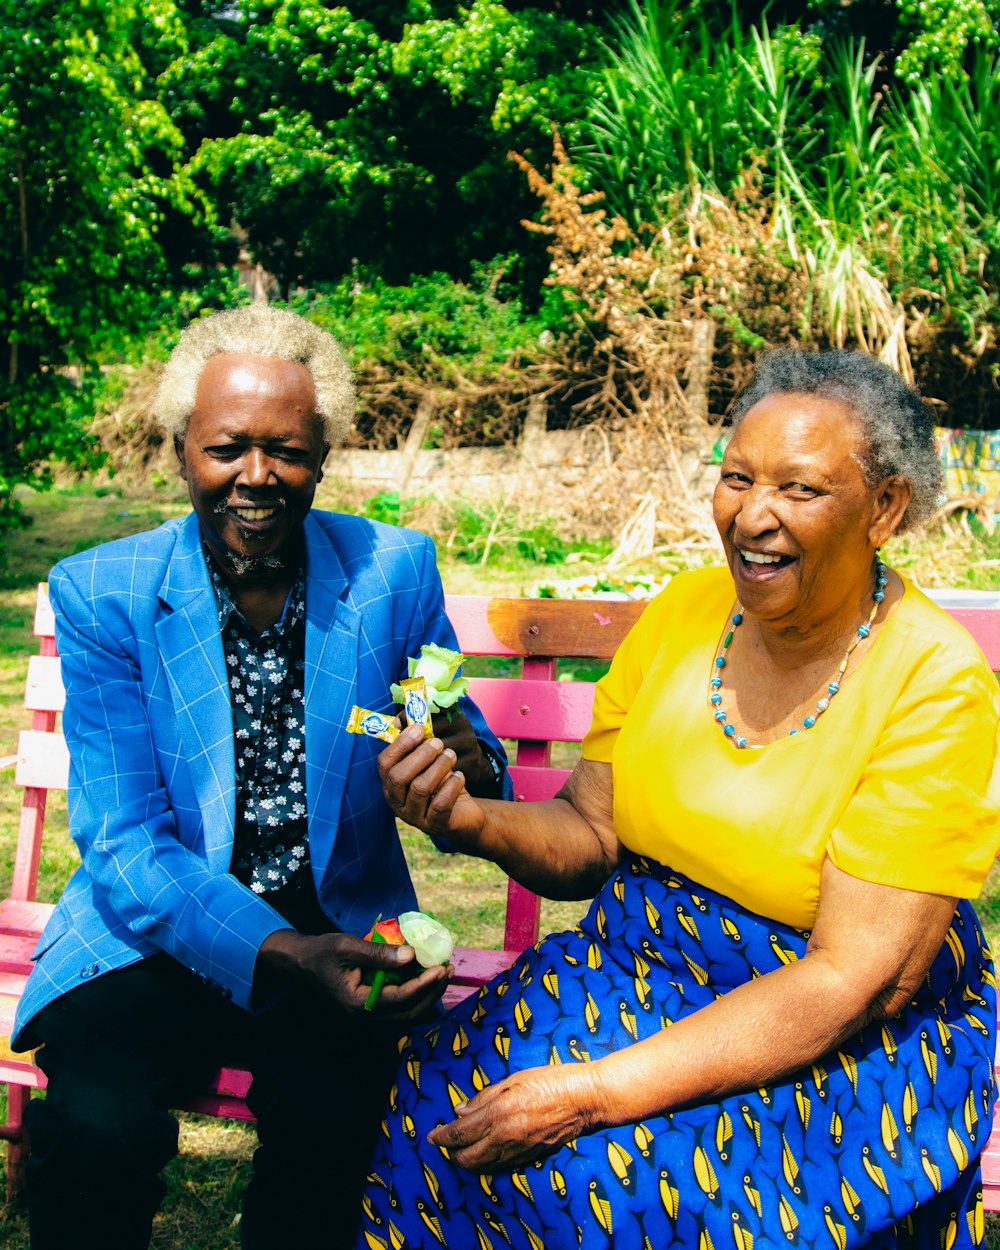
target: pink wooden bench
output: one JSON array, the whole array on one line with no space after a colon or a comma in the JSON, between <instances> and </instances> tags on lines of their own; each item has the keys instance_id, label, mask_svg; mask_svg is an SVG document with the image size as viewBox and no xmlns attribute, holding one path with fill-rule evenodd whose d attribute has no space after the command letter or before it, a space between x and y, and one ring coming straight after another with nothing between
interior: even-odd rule
<instances>
[{"instance_id":1,"label":"pink wooden bench","mask_svg":"<svg viewBox=\"0 0 1000 1250\"><path fill-rule=\"evenodd\" d=\"M557 791L570 770L549 765L552 742L578 742L588 726L594 691L590 682L557 681L559 657L609 659L641 611L641 603L597 604L462 597L449 597L448 610L465 654L521 660L519 676L473 678L472 692L498 736L514 741L512 774L518 799L549 798ZM8 1146L8 1198L21 1191L27 1148L21 1116L32 1090L45 1087L45 1078L28 1054L13 1054L9 1044L15 1008L31 967L30 956L53 905L35 901L48 791L67 789L68 753L57 722L64 700L52 615L44 585L39 587L33 630L39 639L39 654L29 660L25 705L31 713L31 727L21 733L16 754L0 761L15 768L15 780L23 789L19 834L10 897L0 902L0 1080L8 1089L7 1118L0 1131ZM538 937L539 899L512 881L509 885L502 950L457 948L454 959L456 973L445 1002L465 996L507 965ZM181 1109L246 1120L252 1118L244 1100L252 1078L244 1069L223 1068L207 1091Z\"/></svg>"},{"instance_id":2,"label":"pink wooden bench","mask_svg":"<svg viewBox=\"0 0 1000 1250\"><path fill-rule=\"evenodd\" d=\"M465 654L520 660L520 675L472 678L471 692L497 735L513 743L511 771L518 800L551 798L571 770L550 764L553 742L577 743L589 725L594 690L591 682L559 680L559 660L575 658L609 659L645 605L635 602L533 600L454 596L446 604ZM14 1009L30 968L30 955L52 905L34 902L48 790L67 788L68 756L56 723L64 698L55 646L52 615L43 585L39 590L34 630L39 639L39 655L30 659L25 703L31 714L31 727L21 734L17 753L0 763L16 765L16 781L24 788L11 896L0 903L0 1082L8 1086L8 1113L0 1134L8 1143L8 1198L21 1190L27 1149L22 1122L23 1107L32 1090L44 1087L45 1077L27 1055L13 1055L8 1045ZM465 995L504 967L538 937L539 899L532 893L510 881L502 951L460 948L455 953L456 976L445 1001ZM251 1118L244 1100L250 1081L249 1072L222 1068L209 1090L182 1109L246 1120ZM1000 610L961 606L948 609L975 636L995 672L1000 672ZM1000 1211L1000 1111L983 1158L984 1200L987 1210Z\"/></svg>"}]
</instances>

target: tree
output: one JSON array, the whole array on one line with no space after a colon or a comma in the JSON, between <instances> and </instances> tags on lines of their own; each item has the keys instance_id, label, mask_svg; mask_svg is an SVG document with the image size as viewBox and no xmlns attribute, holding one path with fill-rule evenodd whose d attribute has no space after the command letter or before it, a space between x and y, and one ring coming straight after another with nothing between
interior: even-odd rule
<instances>
[{"instance_id":1,"label":"tree","mask_svg":"<svg viewBox=\"0 0 1000 1250\"><path fill-rule=\"evenodd\" d=\"M143 60L154 48L176 60L184 45L184 29L170 0L0 0L0 276L0 339L4 363L0 379L0 530L16 518L15 485L45 481L45 463L53 456L81 464L94 452L85 435L88 393L99 364L121 351L132 335L148 328L171 270L167 239L175 226L183 237L182 222L205 221L199 194L182 166L182 137L156 96L156 82Z\"/></svg>"},{"instance_id":2,"label":"tree","mask_svg":"<svg viewBox=\"0 0 1000 1250\"><path fill-rule=\"evenodd\" d=\"M284 289L335 280L358 266L395 283L435 270L466 277L473 262L526 247L519 221L536 207L521 176L505 158L510 147L540 158L549 149L553 124L571 139L585 111L587 66L597 58L597 29L562 15L557 4L506 6L491 0L474 0L466 6L426 1L328 6L308 0L239 0L223 8L207 0L191 16L192 49L167 75L170 108L196 151L191 167L210 184L221 218L231 215L246 232L253 256L278 275Z\"/></svg>"}]
</instances>

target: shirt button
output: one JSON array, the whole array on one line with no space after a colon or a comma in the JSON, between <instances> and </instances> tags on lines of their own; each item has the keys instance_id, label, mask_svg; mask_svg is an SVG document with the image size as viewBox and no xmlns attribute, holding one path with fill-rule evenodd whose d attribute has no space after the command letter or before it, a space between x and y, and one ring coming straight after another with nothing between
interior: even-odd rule
<instances>
[{"instance_id":1,"label":"shirt button","mask_svg":"<svg viewBox=\"0 0 1000 1250\"><path fill-rule=\"evenodd\" d=\"M100 973L99 965L95 964L91 964L82 968L79 975L83 979L89 979Z\"/></svg>"}]
</instances>

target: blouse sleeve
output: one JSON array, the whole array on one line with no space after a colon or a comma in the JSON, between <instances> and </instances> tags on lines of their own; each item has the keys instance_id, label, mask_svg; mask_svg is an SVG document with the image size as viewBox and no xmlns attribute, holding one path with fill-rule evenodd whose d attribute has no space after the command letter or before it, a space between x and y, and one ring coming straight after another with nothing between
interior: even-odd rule
<instances>
[{"instance_id":1,"label":"blouse sleeve","mask_svg":"<svg viewBox=\"0 0 1000 1250\"><path fill-rule=\"evenodd\" d=\"M935 664L924 664L915 669L896 702L850 800L831 835L826 850L835 866L861 879L916 891L975 898L994 860L1000 835L1000 773L997 763L1000 704L996 679L981 658L968 657Z\"/></svg>"}]
</instances>

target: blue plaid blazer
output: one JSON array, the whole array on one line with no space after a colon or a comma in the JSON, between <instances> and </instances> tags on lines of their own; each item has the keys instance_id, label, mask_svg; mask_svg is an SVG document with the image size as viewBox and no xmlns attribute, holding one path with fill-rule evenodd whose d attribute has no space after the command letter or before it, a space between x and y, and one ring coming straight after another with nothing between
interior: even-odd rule
<instances>
[{"instance_id":1,"label":"blue plaid blazer","mask_svg":"<svg viewBox=\"0 0 1000 1250\"><path fill-rule=\"evenodd\" d=\"M30 1021L41 1007L88 979L164 950L248 1010L257 950L271 932L287 926L268 903L230 876L236 789L231 705L216 604L201 546L197 517L193 514L152 531L104 545L61 562L51 573L50 590L67 694L64 727L70 753L69 820L82 859L43 933L15 1023L15 1045L31 1045ZM306 784L312 869L321 906L339 928L362 935L379 913L392 915L417 905L392 815L382 797L375 762L383 743L344 732L351 705L386 709L389 688L424 641L457 646L447 615L432 542L423 535L356 517L314 511L306 518ZM477 708L467 700L464 708L479 737L505 758Z\"/></svg>"}]
</instances>

